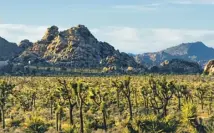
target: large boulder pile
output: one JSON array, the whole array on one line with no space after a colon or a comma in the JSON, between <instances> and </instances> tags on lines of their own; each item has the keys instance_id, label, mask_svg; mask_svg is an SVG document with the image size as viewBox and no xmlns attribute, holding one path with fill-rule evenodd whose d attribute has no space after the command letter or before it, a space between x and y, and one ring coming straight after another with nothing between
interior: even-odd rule
<instances>
[{"instance_id":1,"label":"large boulder pile","mask_svg":"<svg viewBox=\"0 0 214 133\"><path fill-rule=\"evenodd\" d=\"M24 40L22 40L19 44L18 46L20 47L18 48L22 48L20 49L25 50L33 46L33 43L26 39Z\"/></svg>"},{"instance_id":2,"label":"large boulder pile","mask_svg":"<svg viewBox=\"0 0 214 133\"><path fill-rule=\"evenodd\" d=\"M126 67L135 67L138 65L135 61L134 58L125 53L121 53L117 50L115 50L113 46L105 42L101 42L96 39L88 29L88 28L83 25L79 25L63 31L59 31L58 27L52 26L48 28L45 34L42 39L36 42L20 55L18 61L30 61L38 59L43 59L47 62L51 64L70 67L86 68L105 67L109 67L116 66L117 68Z\"/></svg>"},{"instance_id":3,"label":"large boulder pile","mask_svg":"<svg viewBox=\"0 0 214 133\"><path fill-rule=\"evenodd\" d=\"M214 73L214 60L210 60L206 65L204 69L204 73L206 74L213 75Z\"/></svg>"},{"instance_id":4,"label":"large boulder pile","mask_svg":"<svg viewBox=\"0 0 214 133\"><path fill-rule=\"evenodd\" d=\"M190 74L199 73L201 72L201 68L199 64L195 62L191 62L179 59L173 59L169 61L167 60L161 63L160 66L154 66L150 68L150 70L151 72L166 73L184 74Z\"/></svg>"},{"instance_id":5,"label":"large boulder pile","mask_svg":"<svg viewBox=\"0 0 214 133\"><path fill-rule=\"evenodd\" d=\"M161 65L163 66L160 67L160 71L165 72L171 73L184 74L188 74L199 73L201 72L201 68L199 64L195 62L192 62L179 59L171 59L173 60L163 62Z\"/></svg>"}]
</instances>

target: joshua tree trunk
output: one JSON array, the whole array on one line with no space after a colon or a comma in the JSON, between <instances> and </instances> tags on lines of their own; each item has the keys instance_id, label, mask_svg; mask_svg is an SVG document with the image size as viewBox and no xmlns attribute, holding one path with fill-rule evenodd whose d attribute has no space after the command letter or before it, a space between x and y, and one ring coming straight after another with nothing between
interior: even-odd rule
<instances>
[{"instance_id":1,"label":"joshua tree trunk","mask_svg":"<svg viewBox=\"0 0 214 133\"><path fill-rule=\"evenodd\" d=\"M129 109L130 115L130 119L131 121L133 117L132 112L132 106L130 97L127 97L128 101Z\"/></svg>"},{"instance_id":2,"label":"joshua tree trunk","mask_svg":"<svg viewBox=\"0 0 214 133\"><path fill-rule=\"evenodd\" d=\"M59 113L57 111L56 116L56 130L59 131L58 122L58 115Z\"/></svg>"},{"instance_id":3,"label":"joshua tree trunk","mask_svg":"<svg viewBox=\"0 0 214 133\"><path fill-rule=\"evenodd\" d=\"M104 110L102 111L103 115L103 122L104 130L107 131L106 116L106 111Z\"/></svg>"},{"instance_id":4,"label":"joshua tree trunk","mask_svg":"<svg viewBox=\"0 0 214 133\"><path fill-rule=\"evenodd\" d=\"M146 114L148 114L148 110L149 112L148 107L148 102L149 102L147 98L145 96L144 99L144 104L143 102L144 106L144 107L146 110Z\"/></svg>"},{"instance_id":5,"label":"joshua tree trunk","mask_svg":"<svg viewBox=\"0 0 214 133\"><path fill-rule=\"evenodd\" d=\"M1 106L2 119L2 128L5 129L5 115L4 106Z\"/></svg>"},{"instance_id":6,"label":"joshua tree trunk","mask_svg":"<svg viewBox=\"0 0 214 133\"><path fill-rule=\"evenodd\" d=\"M145 105L146 104L145 106L146 110L146 114L150 113L149 112L149 104L148 106L149 102L147 98L146 101Z\"/></svg>"},{"instance_id":7,"label":"joshua tree trunk","mask_svg":"<svg viewBox=\"0 0 214 133\"><path fill-rule=\"evenodd\" d=\"M166 100L163 108L163 116L167 116L167 112L168 100Z\"/></svg>"},{"instance_id":8,"label":"joshua tree trunk","mask_svg":"<svg viewBox=\"0 0 214 133\"><path fill-rule=\"evenodd\" d=\"M60 109L59 118L59 130L61 133L62 129L62 109Z\"/></svg>"},{"instance_id":9,"label":"joshua tree trunk","mask_svg":"<svg viewBox=\"0 0 214 133\"><path fill-rule=\"evenodd\" d=\"M209 110L209 114L213 113L212 112L212 103L213 99L214 98L210 97Z\"/></svg>"},{"instance_id":10,"label":"joshua tree trunk","mask_svg":"<svg viewBox=\"0 0 214 133\"><path fill-rule=\"evenodd\" d=\"M181 99L182 98L178 97L178 109L180 112L181 108Z\"/></svg>"},{"instance_id":11,"label":"joshua tree trunk","mask_svg":"<svg viewBox=\"0 0 214 133\"><path fill-rule=\"evenodd\" d=\"M135 89L135 94L134 95L135 99L135 103L137 108L136 108L138 112L138 102L137 93L137 89Z\"/></svg>"},{"instance_id":12,"label":"joshua tree trunk","mask_svg":"<svg viewBox=\"0 0 214 133\"><path fill-rule=\"evenodd\" d=\"M70 121L70 125L73 125L74 121L73 123L73 109L76 104L77 103L72 104L70 98L69 100L69 109Z\"/></svg>"},{"instance_id":13,"label":"joshua tree trunk","mask_svg":"<svg viewBox=\"0 0 214 133\"><path fill-rule=\"evenodd\" d=\"M83 116L82 107L83 109L83 102L81 98L80 99L80 111L79 109L80 113L80 133L84 133L84 129Z\"/></svg>"},{"instance_id":14,"label":"joshua tree trunk","mask_svg":"<svg viewBox=\"0 0 214 133\"><path fill-rule=\"evenodd\" d=\"M50 103L51 101L50 109L51 107L51 111L50 114L51 112L51 117L50 117L52 121L53 117L53 101L51 99Z\"/></svg>"},{"instance_id":15,"label":"joshua tree trunk","mask_svg":"<svg viewBox=\"0 0 214 133\"><path fill-rule=\"evenodd\" d=\"M36 107L36 99L34 97L33 100L34 110Z\"/></svg>"},{"instance_id":16,"label":"joshua tree trunk","mask_svg":"<svg viewBox=\"0 0 214 133\"><path fill-rule=\"evenodd\" d=\"M120 95L119 94L119 90L117 90L117 105L119 109L120 104L119 101Z\"/></svg>"},{"instance_id":17,"label":"joshua tree trunk","mask_svg":"<svg viewBox=\"0 0 214 133\"><path fill-rule=\"evenodd\" d=\"M3 121L2 126L3 124L3 129L5 129L5 113L3 109L2 115Z\"/></svg>"},{"instance_id":18,"label":"joshua tree trunk","mask_svg":"<svg viewBox=\"0 0 214 133\"><path fill-rule=\"evenodd\" d=\"M4 106L2 106L2 126L4 130L5 128L5 117Z\"/></svg>"},{"instance_id":19,"label":"joshua tree trunk","mask_svg":"<svg viewBox=\"0 0 214 133\"><path fill-rule=\"evenodd\" d=\"M70 125L73 125L73 108L71 104L70 107L69 111L70 117Z\"/></svg>"},{"instance_id":20,"label":"joshua tree trunk","mask_svg":"<svg viewBox=\"0 0 214 133\"><path fill-rule=\"evenodd\" d=\"M2 110L0 110L0 122L2 122Z\"/></svg>"},{"instance_id":21,"label":"joshua tree trunk","mask_svg":"<svg viewBox=\"0 0 214 133\"><path fill-rule=\"evenodd\" d=\"M204 102L202 98L201 100L201 108L203 111L204 107Z\"/></svg>"}]
</instances>

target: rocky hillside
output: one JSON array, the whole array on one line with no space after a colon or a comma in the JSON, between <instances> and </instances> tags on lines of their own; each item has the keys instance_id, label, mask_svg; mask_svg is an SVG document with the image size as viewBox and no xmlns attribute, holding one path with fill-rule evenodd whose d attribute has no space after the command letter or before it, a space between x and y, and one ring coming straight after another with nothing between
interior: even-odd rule
<instances>
[{"instance_id":1,"label":"rocky hillside","mask_svg":"<svg viewBox=\"0 0 214 133\"><path fill-rule=\"evenodd\" d=\"M72 67L88 67L86 68L105 66L111 66L126 67L130 66L134 67L138 65L137 64L134 59L134 58L125 53L121 53L117 50L114 49L114 47L107 43L98 41L84 25L79 25L63 31L59 31L58 27L54 26L48 28L45 34L42 39L36 42L31 46L26 50L15 60L21 62L27 62L31 61L32 63L37 62L42 60L51 64L62 65Z\"/></svg>"},{"instance_id":2,"label":"rocky hillside","mask_svg":"<svg viewBox=\"0 0 214 133\"><path fill-rule=\"evenodd\" d=\"M0 38L0 61L3 61L8 60L19 54L21 51L21 49L16 45L18 44L8 42L8 41L1 37Z\"/></svg>"},{"instance_id":3,"label":"rocky hillside","mask_svg":"<svg viewBox=\"0 0 214 133\"><path fill-rule=\"evenodd\" d=\"M208 62L210 60L214 58L214 49L212 48L207 47L206 45L201 42L196 42L192 43L184 43L174 47L168 48L159 52L151 53L140 54L135 56L135 60L140 63L144 63L150 66L153 65L157 65L164 61L165 60L177 59L181 59L189 61L193 61L197 62L202 66Z\"/></svg>"},{"instance_id":4,"label":"rocky hillside","mask_svg":"<svg viewBox=\"0 0 214 133\"><path fill-rule=\"evenodd\" d=\"M159 73L171 73L182 74L186 74L201 73L201 68L198 63L194 62L191 62L180 59L173 59L169 61L166 60L163 62L158 66L154 66L150 68L151 73L152 72Z\"/></svg>"}]
</instances>

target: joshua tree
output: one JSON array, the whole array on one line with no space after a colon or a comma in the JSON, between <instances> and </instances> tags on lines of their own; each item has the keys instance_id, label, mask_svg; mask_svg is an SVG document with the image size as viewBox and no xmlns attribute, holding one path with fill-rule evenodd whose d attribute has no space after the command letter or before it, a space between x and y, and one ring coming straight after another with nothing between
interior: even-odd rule
<instances>
[{"instance_id":1,"label":"joshua tree","mask_svg":"<svg viewBox=\"0 0 214 133\"><path fill-rule=\"evenodd\" d=\"M163 79L162 81L158 83L160 87L161 91L160 91L164 101L163 112L164 112L164 116L168 115L167 114L167 108L169 101L172 97L174 93L175 86L173 82L172 81L168 82L167 83L166 79Z\"/></svg>"},{"instance_id":2,"label":"joshua tree","mask_svg":"<svg viewBox=\"0 0 214 133\"><path fill-rule=\"evenodd\" d=\"M212 88L209 89L208 97L207 97L209 101L209 105L208 103L209 107L209 114L213 113L212 112L212 107L214 96L214 89Z\"/></svg>"},{"instance_id":3,"label":"joshua tree","mask_svg":"<svg viewBox=\"0 0 214 133\"><path fill-rule=\"evenodd\" d=\"M48 85L47 87L45 83L43 86L45 86L45 90L44 92L47 96L44 100L44 102L45 106L49 108L50 110L50 119L54 119L53 118L54 111L58 112L57 111L60 98L62 98L61 93L61 88L58 88L54 85L46 84Z\"/></svg>"},{"instance_id":4,"label":"joshua tree","mask_svg":"<svg viewBox=\"0 0 214 133\"><path fill-rule=\"evenodd\" d=\"M120 81L119 83L119 87L121 90L121 91L124 95L128 102L129 111L130 115L130 120L134 119L133 118L132 108L131 97L131 92L132 92L130 87L130 83L131 79L130 77L125 77L127 78L123 81Z\"/></svg>"},{"instance_id":5,"label":"joshua tree","mask_svg":"<svg viewBox=\"0 0 214 133\"><path fill-rule=\"evenodd\" d=\"M202 111L204 108L204 102L207 90L203 87L201 86L197 88L196 91L195 96L199 99L201 106Z\"/></svg>"},{"instance_id":6,"label":"joshua tree","mask_svg":"<svg viewBox=\"0 0 214 133\"><path fill-rule=\"evenodd\" d=\"M11 96L12 92L12 91L15 86L15 85L8 83L4 81L2 82L0 82L0 106L2 118L2 126L4 130L5 126L5 107L7 100L10 94Z\"/></svg>"},{"instance_id":7,"label":"joshua tree","mask_svg":"<svg viewBox=\"0 0 214 133\"><path fill-rule=\"evenodd\" d=\"M28 83L30 89L29 90L31 97L31 110L32 110L36 108L36 97L37 99L36 88L35 90L36 84L33 82L29 82L31 83ZM31 80L32 80L32 79L31 78Z\"/></svg>"},{"instance_id":8,"label":"joshua tree","mask_svg":"<svg viewBox=\"0 0 214 133\"><path fill-rule=\"evenodd\" d=\"M192 102L193 104L193 96L191 92L191 90L186 87L184 89L183 87L182 93L183 97L184 95L185 101Z\"/></svg>"},{"instance_id":9,"label":"joshua tree","mask_svg":"<svg viewBox=\"0 0 214 133\"><path fill-rule=\"evenodd\" d=\"M152 92L149 98L149 101L153 109L155 114L159 113L160 112L159 109L160 111L163 107L163 103L162 101L163 101L161 97L159 95L156 81L152 78L150 78L149 81L149 85Z\"/></svg>"},{"instance_id":10,"label":"joshua tree","mask_svg":"<svg viewBox=\"0 0 214 133\"><path fill-rule=\"evenodd\" d=\"M150 86L152 90L153 95L150 99L150 102L153 108L158 110L158 113L160 109L163 109L163 116L166 116L167 114L167 107L169 103L170 99L172 99L174 92L175 86L173 82L171 81L169 82L168 83L164 77L162 80L155 81L152 79L149 80Z\"/></svg>"},{"instance_id":11,"label":"joshua tree","mask_svg":"<svg viewBox=\"0 0 214 133\"><path fill-rule=\"evenodd\" d=\"M119 109L120 105L120 93L122 89L123 85L122 87L122 84L120 84L116 81L112 81L112 87L115 87L116 89L116 91L117 95L116 93L117 97L117 106Z\"/></svg>"},{"instance_id":12,"label":"joshua tree","mask_svg":"<svg viewBox=\"0 0 214 133\"><path fill-rule=\"evenodd\" d=\"M71 83L69 88L68 85L66 81L64 79L63 81L59 80L58 80L60 84L62 87L60 89L61 94L64 100L68 101L69 105L69 109L70 121L70 126L74 124L73 119L73 110L76 105L77 104L75 100L74 101L75 96L73 92L73 89L72 88L76 87L76 84L72 83Z\"/></svg>"},{"instance_id":13,"label":"joshua tree","mask_svg":"<svg viewBox=\"0 0 214 133\"><path fill-rule=\"evenodd\" d=\"M87 94L88 86L83 83L84 82L79 81L78 83L71 83L72 85L73 91L74 89L74 94L76 95L78 107L79 107L80 121L80 133L84 133L84 128L83 113L83 105L85 104L85 100L87 96Z\"/></svg>"},{"instance_id":14,"label":"joshua tree","mask_svg":"<svg viewBox=\"0 0 214 133\"><path fill-rule=\"evenodd\" d=\"M133 86L132 89L133 87L133 95L135 103L135 105L138 113L138 97L139 91L138 90L139 88Z\"/></svg>"},{"instance_id":15,"label":"joshua tree","mask_svg":"<svg viewBox=\"0 0 214 133\"><path fill-rule=\"evenodd\" d=\"M185 102L181 111L181 124L184 125L183 129L182 129L183 131L181 132L191 132L206 133L205 128L202 123L202 119L197 120L197 108L194 104L187 102L186 103Z\"/></svg>"},{"instance_id":16,"label":"joshua tree","mask_svg":"<svg viewBox=\"0 0 214 133\"><path fill-rule=\"evenodd\" d=\"M107 109L106 105L105 98L107 94L106 93L102 94L100 90L100 88L96 89L91 89L91 95L90 97L97 106L100 107L101 113L102 111L103 119L103 127L106 132L107 130L107 126L106 122L107 114L106 109Z\"/></svg>"},{"instance_id":17,"label":"joshua tree","mask_svg":"<svg viewBox=\"0 0 214 133\"><path fill-rule=\"evenodd\" d=\"M55 91L54 90L56 89L53 89L54 87L49 86L47 91L46 91L48 94L46 99L44 100L48 100L45 102L48 104L50 104L50 119L53 119L53 110L55 98Z\"/></svg>"},{"instance_id":18,"label":"joshua tree","mask_svg":"<svg viewBox=\"0 0 214 133\"><path fill-rule=\"evenodd\" d=\"M185 85L180 85L180 84L176 86L175 91L175 96L177 97L178 101L178 110L181 110L181 98L182 98L184 93L183 93L186 89L187 91L187 86Z\"/></svg>"},{"instance_id":19,"label":"joshua tree","mask_svg":"<svg viewBox=\"0 0 214 133\"><path fill-rule=\"evenodd\" d=\"M64 103L65 105L64 100L61 99L63 98L58 97L57 102L56 113L55 111L56 115L56 127L57 131L61 131L60 132L62 131L62 125L61 127L62 123L63 109L63 107Z\"/></svg>"},{"instance_id":20,"label":"joshua tree","mask_svg":"<svg viewBox=\"0 0 214 133\"><path fill-rule=\"evenodd\" d=\"M143 97L144 107L146 110L147 115L148 113L149 109L148 111L149 107L149 101L150 93L151 93L147 87L142 87L141 89L141 93Z\"/></svg>"}]
</instances>

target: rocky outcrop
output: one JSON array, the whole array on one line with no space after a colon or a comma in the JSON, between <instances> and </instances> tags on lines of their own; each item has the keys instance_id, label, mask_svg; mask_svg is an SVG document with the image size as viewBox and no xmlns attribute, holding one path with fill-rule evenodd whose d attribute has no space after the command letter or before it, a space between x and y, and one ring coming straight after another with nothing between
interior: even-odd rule
<instances>
[{"instance_id":1,"label":"rocky outcrop","mask_svg":"<svg viewBox=\"0 0 214 133\"><path fill-rule=\"evenodd\" d=\"M20 47L23 51L27 49L32 47L33 45L33 43L26 39L24 40L23 40L19 43L18 47L19 45L19 49Z\"/></svg>"},{"instance_id":2,"label":"rocky outcrop","mask_svg":"<svg viewBox=\"0 0 214 133\"><path fill-rule=\"evenodd\" d=\"M148 67L156 65L158 66L159 64L166 60L172 60L174 57L167 53L163 51L159 52L149 53L139 54L135 56L134 57L136 61L137 62L141 64L144 64Z\"/></svg>"},{"instance_id":3,"label":"rocky outcrop","mask_svg":"<svg viewBox=\"0 0 214 133\"><path fill-rule=\"evenodd\" d=\"M23 62L23 58L28 60L43 59L51 64L60 65L71 67L85 67L89 68L94 67L114 66L121 67L129 67L127 66L136 67L137 65L134 58L125 53L121 53L117 50L114 49L114 47L107 43L98 41L84 25L79 25L63 31L58 31L58 27L54 26L48 28L45 34L41 40L34 43L32 47L24 52L20 57Z\"/></svg>"},{"instance_id":4,"label":"rocky outcrop","mask_svg":"<svg viewBox=\"0 0 214 133\"><path fill-rule=\"evenodd\" d=\"M45 34L42 39L43 41L47 41L50 42L56 37L59 35L59 31L57 30L59 30L57 26L50 26L52 27L48 28Z\"/></svg>"},{"instance_id":5,"label":"rocky outcrop","mask_svg":"<svg viewBox=\"0 0 214 133\"><path fill-rule=\"evenodd\" d=\"M91 33L86 27L82 25L78 25L77 27L73 27L67 30L60 32L58 36L56 36L53 40L48 46L46 51L44 54L44 58L51 62L58 63L69 62L70 65L74 65L78 67L95 67L95 65L99 65L101 60L107 57L107 56L111 56L115 54L116 53L114 47L113 47L107 43L103 42L99 42Z\"/></svg>"},{"instance_id":6,"label":"rocky outcrop","mask_svg":"<svg viewBox=\"0 0 214 133\"><path fill-rule=\"evenodd\" d=\"M52 27L48 28L41 40L38 41L34 43L31 49L29 50L33 53L37 55L42 58L44 55L44 54L47 50L48 45L51 44L54 39L59 36L59 34L58 27L54 26L50 26Z\"/></svg>"},{"instance_id":7,"label":"rocky outcrop","mask_svg":"<svg viewBox=\"0 0 214 133\"><path fill-rule=\"evenodd\" d=\"M191 62L179 59L172 59L174 60L167 61L167 60L161 63L160 66L154 66L150 68L150 70L151 72L166 73L184 74L188 74L201 73L201 68L198 63L194 62Z\"/></svg>"},{"instance_id":8,"label":"rocky outcrop","mask_svg":"<svg viewBox=\"0 0 214 133\"><path fill-rule=\"evenodd\" d=\"M204 69L204 73L206 74L213 75L214 73L214 60L210 60L206 65Z\"/></svg>"}]
</instances>

